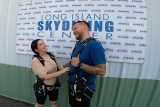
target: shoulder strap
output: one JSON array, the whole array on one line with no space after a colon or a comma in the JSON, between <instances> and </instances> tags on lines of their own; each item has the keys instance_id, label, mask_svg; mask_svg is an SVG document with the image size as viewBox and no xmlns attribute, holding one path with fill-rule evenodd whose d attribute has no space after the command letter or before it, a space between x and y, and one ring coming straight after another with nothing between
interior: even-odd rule
<instances>
[{"instance_id":1,"label":"shoulder strap","mask_svg":"<svg viewBox=\"0 0 160 107\"><path fill-rule=\"evenodd\" d=\"M93 38L90 38L86 39L83 43L83 47L79 50L77 55L82 53L82 52L88 45L90 43L93 41L97 41ZM73 75L77 73L77 69L76 68L76 72L72 73L68 74L70 75ZM76 43L76 44L73 51L77 48L77 44L80 42ZM86 73L84 78L88 79L87 73Z\"/></svg>"},{"instance_id":2,"label":"shoulder strap","mask_svg":"<svg viewBox=\"0 0 160 107\"><path fill-rule=\"evenodd\" d=\"M40 55L36 54L37 55L33 55L32 59L33 61L33 58L36 58L34 57L38 58L38 59L43 66L44 66L44 61L42 57ZM37 75L36 74L37 81L39 81L43 83L43 79L41 78Z\"/></svg>"},{"instance_id":3,"label":"shoulder strap","mask_svg":"<svg viewBox=\"0 0 160 107\"><path fill-rule=\"evenodd\" d=\"M46 66L44 64L44 60L40 55L36 54L37 55L33 55L32 60L34 57L38 58L38 59L43 66ZM49 52L46 53L50 56L50 57L53 61L54 60L57 66L57 71L59 71L60 70L57 63L55 59L55 56ZM36 75L37 80L42 81L44 80L42 79Z\"/></svg>"},{"instance_id":4,"label":"shoulder strap","mask_svg":"<svg viewBox=\"0 0 160 107\"><path fill-rule=\"evenodd\" d=\"M50 57L53 61L54 60L57 66L57 70L59 71L60 70L56 61L55 57L52 53L48 52L47 53ZM37 55L34 55L32 59L35 57L38 58L38 59L43 66L46 66L44 64L44 60L40 55L36 54Z\"/></svg>"},{"instance_id":5,"label":"shoulder strap","mask_svg":"<svg viewBox=\"0 0 160 107\"><path fill-rule=\"evenodd\" d=\"M78 53L78 54L82 53L82 52L88 45L90 43L93 41L95 41L95 39L93 38L88 38L85 42L84 40L83 47L81 49Z\"/></svg>"},{"instance_id":6,"label":"shoulder strap","mask_svg":"<svg viewBox=\"0 0 160 107\"><path fill-rule=\"evenodd\" d=\"M54 55L52 53L48 52L47 53L50 57L53 61L54 60L57 66L57 71L61 70L60 69L58 66L58 64L56 60Z\"/></svg>"},{"instance_id":7,"label":"shoulder strap","mask_svg":"<svg viewBox=\"0 0 160 107\"><path fill-rule=\"evenodd\" d=\"M44 59L39 55L37 54L33 56L32 59L35 57L38 58L38 59L43 66L45 66L44 63Z\"/></svg>"},{"instance_id":8,"label":"shoulder strap","mask_svg":"<svg viewBox=\"0 0 160 107\"><path fill-rule=\"evenodd\" d=\"M52 53L48 52L47 53L51 58L52 59L55 61L55 57Z\"/></svg>"},{"instance_id":9,"label":"shoulder strap","mask_svg":"<svg viewBox=\"0 0 160 107\"><path fill-rule=\"evenodd\" d=\"M83 46L79 52L78 50L78 54L82 53L83 50L87 47L90 42L95 41L95 39L93 38L89 38L85 40L83 44ZM73 53L77 47L77 46L79 42L79 40L75 45L74 50L73 48Z\"/></svg>"}]
</instances>

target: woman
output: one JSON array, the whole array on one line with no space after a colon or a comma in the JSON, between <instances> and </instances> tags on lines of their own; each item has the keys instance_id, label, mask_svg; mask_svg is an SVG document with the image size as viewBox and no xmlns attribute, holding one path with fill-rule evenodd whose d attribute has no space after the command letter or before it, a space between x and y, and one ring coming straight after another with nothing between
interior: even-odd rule
<instances>
[{"instance_id":1,"label":"woman","mask_svg":"<svg viewBox=\"0 0 160 107\"><path fill-rule=\"evenodd\" d=\"M57 77L68 71L68 69L67 67L63 69L63 66L59 64L57 60L55 58L55 60L48 54L46 45L42 39L35 39L37 40L33 40L31 44L31 48L32 50L35 54L32 61L32 67L33 71L37 77L37 81L42 80L40 81L44 84L42 88L36 89L34 88L35 95L37 100L37 102L34 107L42 107L45 102L47 95L49 96L50 103L51 107L57 107L58 90L59 89L55 88L55 83L57 83ZM59 71L57 71L57 68L59 68ZM39 59L40 58L42 59Z\"/></svg>"}]
</instances>

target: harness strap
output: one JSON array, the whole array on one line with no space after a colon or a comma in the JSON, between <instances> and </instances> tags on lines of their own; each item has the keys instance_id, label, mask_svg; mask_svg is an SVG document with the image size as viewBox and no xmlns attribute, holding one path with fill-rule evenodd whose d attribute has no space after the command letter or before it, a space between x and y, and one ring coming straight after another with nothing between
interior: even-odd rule
<instances>
[{"instance_id":1,"label":"harness strap","mask_svg":"<svg viewBox=\"0 0 160 107\"><path fill-rule=\"evenodd\" d=\"M38 58L38 59L43 66L46 66L44 64L44 60L39 54L35 54L37 55L34 55L32 59L35 57ZM50 57L53 61L54 60L57 66L57 70L59 71L59 68L56 60L54 55L49 52L46 53L50 56Z\"/></svg>"},{"instance_id":2,"label":"harness strap","mask_svg":"<svg viewBox=\"0 0 160 107\"><path fill-rule=\"evenodd\" d=\"M83 44L83 46L80 51L79 50L77 55L81 53L82 53L82 52L88 45L91 41L95 41L95 39L93 38L89 38L85 40ZM78 41L75 45L75 46L72 52L73 53L77 47L77 46L80 41Z\"/></svg>"},{"instance_id":3,"label":"harness strap","mask_svg":"<svg viewBox=\"0 0 160 107\"><path fill-rule=\"evenodd\" d=\"M58 66L57 62L54 55L49 52L46 53L50 56L50 57L53 61L54 60L57 66L57 71L59 71L60 70ZM44 64L44 60L39 54L35 54L37 55L34 55L32 59L35 57L38 58L38 59L43 66L46 66ZM36 76L37 80L42 81L43 83L44 80L37 75ZM58 78L57 76L57 81L59 81ZM44 83L44 85L45 85L45 84ZM47 86L47 85L46 84L46 86ZM49 86L49 85L48 84L48 86Z\"/></svg>"}]
</instances>

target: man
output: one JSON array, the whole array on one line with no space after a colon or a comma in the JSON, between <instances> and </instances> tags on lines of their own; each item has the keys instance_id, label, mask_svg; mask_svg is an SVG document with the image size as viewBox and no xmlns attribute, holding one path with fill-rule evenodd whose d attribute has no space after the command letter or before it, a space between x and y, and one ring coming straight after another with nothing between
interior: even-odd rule
<instances>
[{"instance_id":1,"label":"man","mask_svg":"<svg viewBox=\"0 0 160 107\"><path fill-rule=\"evenodd\" d=\"M83 21L78 21L73 24L73 32L75 36L75 37L78 41L71 55L70 69L69 76L69 102L71 106L72 107L90 107L90 105L91 99L95 90L95 85L96 75L104 76L106 72L106 62L105 57L104 50L101 44L94 39L91 38L89 32L89 25L87 22Z\"/></svg>"}]
</instances>

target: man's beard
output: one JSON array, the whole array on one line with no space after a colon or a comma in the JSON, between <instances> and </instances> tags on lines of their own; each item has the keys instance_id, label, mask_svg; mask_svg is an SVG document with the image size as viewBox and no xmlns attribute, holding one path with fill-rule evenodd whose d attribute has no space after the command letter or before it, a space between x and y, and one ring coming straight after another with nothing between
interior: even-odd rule
<instances>
[{"instance_id":1,"label":"man's beard","mask_svg":"<svg viewBox=\"0 0 160 107\"><path fill-rule=\"evenodd\" d=\"M82 41L82 35L80 33L80 35L78 35L78 37L75 38L80 41L81 39Z\"/></svg>"}]
</instances>

